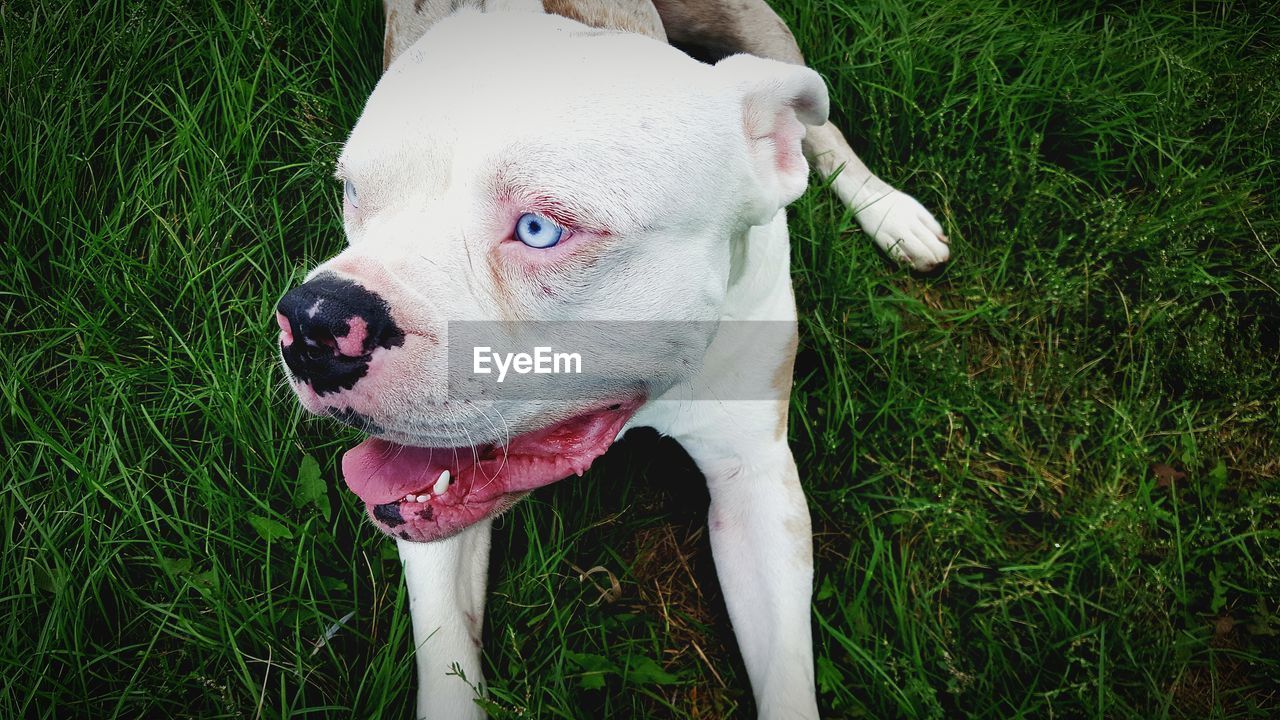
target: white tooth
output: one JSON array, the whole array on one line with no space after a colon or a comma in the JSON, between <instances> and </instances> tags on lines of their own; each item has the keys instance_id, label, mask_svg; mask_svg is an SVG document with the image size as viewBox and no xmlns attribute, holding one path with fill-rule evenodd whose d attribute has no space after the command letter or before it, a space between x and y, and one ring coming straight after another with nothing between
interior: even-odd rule
<instances>
[{"instance_id":1,"label":"white tooth","mask_svg":"<svg viewBox=\"0 0 1280 720\"><path fill-rule=\"evenodd\" d=\"M413 502L416 500L416 496L413 494L409 494L405 496L405 502Z\"/></svg>"},{"instance_id":2,"label":"white tooth","mask_svg":"<svg viewBox=\"0 0 1280 720\"><path fill-rule=\"evenodd\" d=\"M417 503L426 503L430 499L430 495L425 494L417 496Z\"/></svg>"},{"instance_id":3,"label":"white tooth","mask_svg":"<svg viewBox=\"0 0 1280 720\"><path fill-rule=\"evenodd\" d=\"M433 487L433 492L437 495L443 495L449 488L451 477L450 470L443 470Z\"/></svg>"}]
</instances>

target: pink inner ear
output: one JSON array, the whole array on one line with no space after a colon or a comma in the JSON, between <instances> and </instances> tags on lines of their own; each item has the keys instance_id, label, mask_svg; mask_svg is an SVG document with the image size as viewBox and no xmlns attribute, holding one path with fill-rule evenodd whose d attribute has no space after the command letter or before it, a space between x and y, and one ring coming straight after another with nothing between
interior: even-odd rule
<instances>
[{"instance_id":1,"label":"pink inner ear","mask_svg":"<svg viewBox=\"0 0 1280 720\"><path fill-rule=\"evenodd\" d=\"M775 209L786 205L802 194L807 186L808 165L802 153L801 144L806 132L804 124L797 119L794 109L788 104L780 104L769 116L767 107L748 108L744 119L747 125L754 163L768 195L772 196L768 202L778 204L767 214L771 217Z\"/></svg>"},{"instance_id":2,"label":"pink inner ear","mask_svg":"<svg viewBox=\"0 0 1280 720\"><path fill-rule=\"evenodd\" d=\"M805 134L805 127L797 118L791 107L783 107L775 116L770 135L774 145L774 162L779 173L785 180L786 176L798 173L802 178L807 175L808 168L801 150L801 143Z\"/></svg>"}]
</instances>

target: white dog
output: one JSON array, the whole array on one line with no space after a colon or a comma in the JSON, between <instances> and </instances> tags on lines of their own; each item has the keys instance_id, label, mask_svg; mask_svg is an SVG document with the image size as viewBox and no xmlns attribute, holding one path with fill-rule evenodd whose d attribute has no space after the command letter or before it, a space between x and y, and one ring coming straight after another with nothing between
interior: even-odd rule
<instances>
[{"instance_id":1,"label":"white dog","mask_svg":"<svg viewBox=\"0 0 1280 720\"><path fill-rule=\"evenodd\" d=\"M281 350L294 388L305 408L359 426L372 436L343 458L344 477L380 529L398 538L407 578L418 662L418 717L451 719L482 716L469 685L450 673L456 663L472 683L482 678L479 655L491 519L532 490L582 471L628 428L648 425L680 441L708 479L710 536L721 585L762 718L817 718L810 624L812 553L809 514L785 434L796 338L784 207L805 191L808 171L801 141L838 157L817 160L824 173L845 167L835 186L882 246L922 268L947 260L947 248L936 221L916 201L873 178L827 121L827 92L819 75L802 66L740 54L706 65L671 47L615 18L604 29L540 11L461 11L423 23L425 34L402 46L395 36L414 4L406 0L389 6L387 54L397 56L372 94L339 159L349 248L317 268L280 301ZM607 360L588 377L552 376L534 392L515 396L458 357L473 357L464 330L481 327L498 343L517 344L544 321L577 329L578 354ZM658 31L692 3L664 2Z\"/></svg>"}]
</instances>

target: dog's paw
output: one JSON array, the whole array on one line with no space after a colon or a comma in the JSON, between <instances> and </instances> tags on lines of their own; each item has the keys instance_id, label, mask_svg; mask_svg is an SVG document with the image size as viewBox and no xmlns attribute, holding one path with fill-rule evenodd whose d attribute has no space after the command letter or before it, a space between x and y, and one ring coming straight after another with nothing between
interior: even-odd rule
<instances>
[{"instance_id":1,"label":"dog's paw","mask_svg":"<svg viewBox=\"0 0 1280 720\"><path fill-rule=\"evenodd\" d=\"M855 210L860 225L873 239L876 244L891 257L921 272L929 271L947 262L950 257L949 241L940 224L926 208L912 197L898 190L893 190L886 195Z\"/></svg>"}]
</instances>

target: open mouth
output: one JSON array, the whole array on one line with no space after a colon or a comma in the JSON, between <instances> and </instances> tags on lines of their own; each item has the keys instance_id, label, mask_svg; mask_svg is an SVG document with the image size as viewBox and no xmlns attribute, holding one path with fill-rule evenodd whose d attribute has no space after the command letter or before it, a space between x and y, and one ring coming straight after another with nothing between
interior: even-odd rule
<instances>
[{"instance_id":1,"label":"open mouth","mask_svg":"<svg viewBox=\"0 0 1280 720\"><path fill-rule=\"evenodd\" d=\"M427 448L402 445L371 437L343 455L342 468L346 485L365 502L371 517L382 530L407 540L425 542L450 536L482 519L505 510L530 491L573 475L581 475L613 442L624 425L644 401L640 397L614 403L512 438L505 446L492 445L472 447Z\"/></svg>"}]
</instances>

